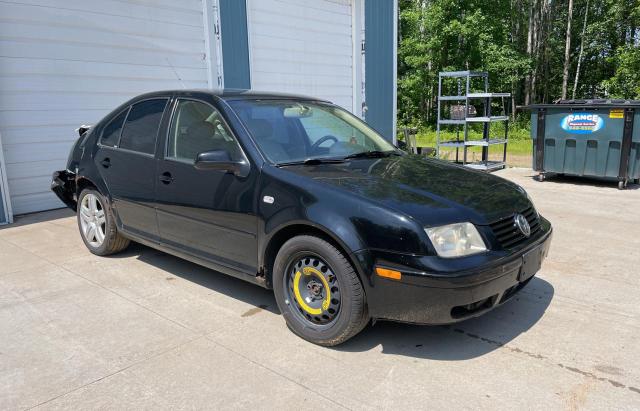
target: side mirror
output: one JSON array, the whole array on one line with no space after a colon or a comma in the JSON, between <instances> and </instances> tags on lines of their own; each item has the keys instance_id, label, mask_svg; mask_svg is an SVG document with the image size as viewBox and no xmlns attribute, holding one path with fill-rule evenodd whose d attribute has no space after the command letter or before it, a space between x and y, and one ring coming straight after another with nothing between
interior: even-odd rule
<instances>
[{"instance_id":1,"label":"side mirror","mask_svg":"<svg viewBox=\"0 0 640 411\"><path fill-rule=\"evenodd\" d=\"M246 160L238 161L233 161L228 151L224 150L213 150L200 153L197 155L194 167L200 170L222 170L240 177L245 177L249 174L250 166Z\"/></svg>"}]
</instances>

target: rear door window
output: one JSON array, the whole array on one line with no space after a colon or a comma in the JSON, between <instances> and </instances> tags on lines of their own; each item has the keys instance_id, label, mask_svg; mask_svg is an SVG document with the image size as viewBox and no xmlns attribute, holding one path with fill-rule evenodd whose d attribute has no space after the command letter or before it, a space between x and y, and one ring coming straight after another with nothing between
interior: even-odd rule
<instances>
[{"instance_id":1,"label":"rear door window","mask_svg":"<svg viewBox=\"0 0 640 411\"><path fill-rule=\"evenodd\" d=\"M111 122L104 128L100 142L103 145L111 147L115 147L118 143L124 121L128 112L128 108L111 120Z\"/></svg>"},{"instance_id":2,"label":"rear door window","mask_svg":"<svg viewBox=\"0 0 640 411\"><path fill-rule=\"evenodd\" d=\"M168 99L151 99L133 105L127 117L122 133L119 146L120 148L152 155L155 153L156 140L163 113Z\"/></svg>"}]
</instances>

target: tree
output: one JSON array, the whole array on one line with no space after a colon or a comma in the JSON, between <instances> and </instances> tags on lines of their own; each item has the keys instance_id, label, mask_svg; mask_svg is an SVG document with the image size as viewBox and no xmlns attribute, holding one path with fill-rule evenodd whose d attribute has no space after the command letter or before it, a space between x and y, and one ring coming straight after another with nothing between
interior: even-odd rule
<instances>
[{"instance_id":1,"label":"tree","mask_svg":"<svg viewBox=\"0 0 640 411\"><path fill-rule=\"evenodd\" d=\"M563 73L562 88L562 99L566 99L567 95L567 87L569 75L570 58L571 46L571 27L573 11L573 0L568 0L568 10L567 25L565 41L565 53Z\"/></svg>"},{"instance_id":2,"label":"tree","mask_svg":"<svg viewBox=\"0 0 640 411\"><path fill-rule=\"evenodd\" d=\"M572 98L640 97L640 0L399 0L398 91L399 123L425 127L435 127L438 72L448 70L482 70L490 72L491 90L512 92L511 109L523 104L551 102L571 94ZM568 83L574 72L573 87Z\"/></svg>"},{"instance_id":3,"label":"tree","mask_svg":"<svg viewBox=\"0 0 640 411\"><path fill-rule=\"evenodd\" d=\"M640 48L636 45L628 45L617 50L616 54L611 59L616 67L614 76L609 79L603 81L603 85L607 90L611 97L619 98L634 99L640 98Z\"/></svg>"},{"instance_id":4,"label":"tree","mask_svg":"<svg viewBox=\"0 0 640 411\"><path fill-rule=\"evenodd\" d=\"M580 71L581 64L584 50L584 44L586 33L588 14L589 0L587 0L585 8L585 13L582 32L581 35L580 49L578 57L577 65L572 94L572 99L575 99L576 95L576 90L578 87L578 83Z\"/></svg>"}]
</instances>

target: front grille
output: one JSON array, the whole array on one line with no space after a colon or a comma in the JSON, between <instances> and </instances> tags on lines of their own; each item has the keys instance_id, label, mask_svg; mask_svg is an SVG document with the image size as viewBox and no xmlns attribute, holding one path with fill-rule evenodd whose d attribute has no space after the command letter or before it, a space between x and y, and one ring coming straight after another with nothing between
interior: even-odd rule
<instances>
[{"instance_id":1,"label":"front grille","mask_svg":"<svg viewBox=\"0 0 640 411\"><path fill-rule=\"evenodd\" d=\"M516 246L522 243L527 239L515 224L514 217L515 213L509 216L496 221L490 224L490 226L497 240L503 248L508 249ZM537 213L533 207L530 207L519 213L527 219L531 229L531 237L540 230L540 219Z\"/></svg>"}]
</instances>

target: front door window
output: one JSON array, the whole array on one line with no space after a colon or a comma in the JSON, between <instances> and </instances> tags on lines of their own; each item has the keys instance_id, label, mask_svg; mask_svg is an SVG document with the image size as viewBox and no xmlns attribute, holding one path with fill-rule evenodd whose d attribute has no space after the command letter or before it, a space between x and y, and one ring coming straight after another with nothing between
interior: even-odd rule
<instances>
[{"instance_id":1,"label":"front door window","mask_svg":"<svg viewBox=\"0 0 640 411\"><path fill-rule=\"evenodd\" d=\"M177 106L169 135L166 158L194 164L197 155L203 152L217 150L224 150L228 152L231 160L242 160L242 154L238 144L219 114L213 107L201 102L189 100L179 100Z\"/></svg>"}]
</instances>

